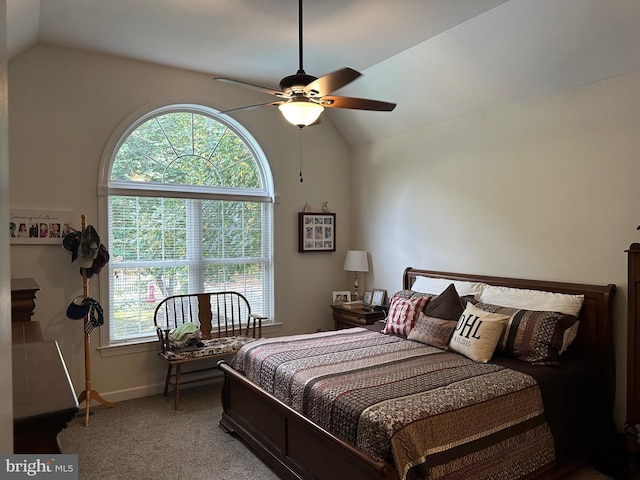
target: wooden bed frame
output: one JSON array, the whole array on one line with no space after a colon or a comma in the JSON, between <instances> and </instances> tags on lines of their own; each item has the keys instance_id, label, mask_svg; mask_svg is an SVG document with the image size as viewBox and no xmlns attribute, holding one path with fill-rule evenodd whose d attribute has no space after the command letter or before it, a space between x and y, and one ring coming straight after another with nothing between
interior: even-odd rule
<instances>
[{"instance_id":1,"label":"wooden bed frame","mask_svg":"<svg viewBox=\"0 0 640 480\"><path fill-rule=\"evenodd\" d=\"M222 396L223 414L219 424L225 431L234 432L253 448L257 455L283 479L335 480L338 471L341 477L353 480L398 480L393 465L375 460L360 450L323 429L292 409L221 361L218 366L224 373ZM611 316L615 285L590 285L451 273L416 269L409 267L403 273L403 288L410 289L417 276L424 276L454 280L481 282L488 284L572 294L581 294L586 297L579 316L580 324L578 335L571 348L594 360L608 382L607 389L609 401L612 406L615 387L615 376ZM559 471L547 478L560 478L566 471Z\"/></svg>"}]
</instances>

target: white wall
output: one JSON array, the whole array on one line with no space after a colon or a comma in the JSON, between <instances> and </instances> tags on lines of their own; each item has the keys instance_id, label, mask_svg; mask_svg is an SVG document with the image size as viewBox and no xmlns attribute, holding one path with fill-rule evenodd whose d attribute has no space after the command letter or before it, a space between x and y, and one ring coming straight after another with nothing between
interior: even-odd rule
<instances>
[{"instance_id":1,"label":"white wall","mask_svg":"<svg viewBox=\"0 0 640 480\"><path fill-rule=\"evenodd\" d=\"M88 223L98 226L98 199L96 193L99 163L109 137L119 124L134 111L164 99L195 102L221 109L266 101L264 96L212 81L212 75L169 68L71 49L40 45L29 50L11 62L9 68L11 208L70 210L80 225L80 214L86 214ZM348 149L329 121L302 131L304 183L299 182L299 130L285 122L275 107L239 113L237 118L258 141L270 162L279 201L275 208L276 274L276 321L283 324L278 333L286 334L315 331L333 325L330 310L331 291L348 288L350 277L341 269L349 238ZM64 312L71 299L82 292L82 281L77 267L59 246L11 245L12 278L33 277L40 286L33 319L42 322L45 339L58 339L78 394L84 388L84 367L81 324L67 319ZM164 365L157 357L156 350L135 354L104 357L95 349L99 338L92 338L92 387L106 398L116 400L153 392L164 379ZM301 254L297 253L297 214L308 201L318 211L325 200L337 214L338 253ZM90 295L99 299L98 279L90 281Z\"/></svg>"},{"instance_id":2,"label":"white wall","mask_svg":"<svg viewBox=\"0 0 640 480\"><path fill-rule=\"evenodd\" d=\"M11 356L10 297L10 272L9 243L7 235L2 235L0 240L0 365L4 366L0 371L0 453L6 454L13 453L13 412ZM8 118L7 61L7 45L6 0L0 0L0 206L0 224L7 225L9 220L8 202L9 194Z\"/></svg>"},{"instance_id":3,"label":"white wall","mask_svg":"<svg viewBox=\"0 0 640 480\"><path fill-rule=\"evenodd\" d=\"M447 271L600 284L615 283L617 287L614 327L617 369L616 421L620 427L624 418L626 373L626 248L639 237L640 163L640 74L631 74L550 96L479 113L361 147L354 153L353 218L358 220L351 235L371 252L373 269L368 276L369 285L392 292L401 288L402 270L408 266Z\"/></svg>"}]
</instances>

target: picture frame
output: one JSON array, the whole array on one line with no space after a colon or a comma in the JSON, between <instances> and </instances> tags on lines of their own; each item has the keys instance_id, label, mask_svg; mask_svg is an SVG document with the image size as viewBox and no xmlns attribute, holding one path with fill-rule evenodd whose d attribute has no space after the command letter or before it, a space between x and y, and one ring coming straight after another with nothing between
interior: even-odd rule
<instances>
[{"instance_id":1,"label":"picture frame","mask_svg":"<svg viewBox=\"0 0 640 480\"><path fill-rule=\"evenodd\" d=\"M63 237L71 231L71 220L72 216L70 211L35 210L17 209L10 209L9 229L10 243L13 244L40 245L45 244L57 244L61 246Z\"/></svg>"},{"instance_id":2,"label":"picture frame","mask_svg":"<svg viewBox=\"0 0 640 480\"><path fill-rule=\"evenodd\" d=\"M371 305L372 299L373 294L372 291L365 291L364 294L363 299L363 303L366 305Z\"/></svg>"},{"instance_id":3,"label":"picture frame","mask_svg":"<svg viewBox=\"0 0 640 480\"><path fill-rule=\"evenodd\" d=\"M314 252L336 252L336 213L299 212L298 216L299 230L299 234L298 251L301 253Z\"/></svg>"},{"instance_id":4,"label":"picture frame","mask_svg":"<svg viewBox=\"0 0 640 480\"><path fill-rule=\"evenodd\" d=\"M372 292L371 306L380 306L384 305L386 294L386 290L382 289L375 289Z\"/></svg>"},{"instance_id":5,"label":"picture frame","mask_svg":"<svg viewBox=\"0 0 640 480\"><path fill-rule=\"evenodd\" d=\"M333 303L341 303L350 302L351 300L351 292L349 291L333 291L332 296Z\"/></svg>"}]
</instances>

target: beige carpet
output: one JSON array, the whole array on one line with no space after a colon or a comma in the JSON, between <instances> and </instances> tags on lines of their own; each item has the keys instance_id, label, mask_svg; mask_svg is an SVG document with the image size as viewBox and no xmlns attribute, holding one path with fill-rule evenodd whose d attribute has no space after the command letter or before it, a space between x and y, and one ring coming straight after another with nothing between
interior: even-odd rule
<instances>
[{"instance_id":1,"label":"beige carpet","mask_svg":"<svg viewBox=\"0 0 640 480\"><path fill-rule=\"evenodd\" d=\"M217 426L221 414L220 397L220 384L187 389L183 392L179 411L173 410L173 398L159 395L121 402L114 408L92 405L89 426L84 427L84 417L74 419L59 436L59 442L63 453L73 453L79 455L79 480L86 480L249 480L279 480L277 476L256 457L238 438L225 433ZM610 478L590 469L585 469L570 476L570 480L605 480Z\"/></svg>"}]
</instances>

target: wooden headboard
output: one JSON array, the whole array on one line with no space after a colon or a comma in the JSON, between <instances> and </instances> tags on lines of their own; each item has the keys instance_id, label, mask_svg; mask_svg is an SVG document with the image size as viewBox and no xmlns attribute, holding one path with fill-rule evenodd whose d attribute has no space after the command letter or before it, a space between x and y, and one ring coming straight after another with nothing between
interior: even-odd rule
<instances>
[{"instance_id":1,"label":"wooden headboard","mask_svg":"<svg viewBox=\"0 0 640 480\"><path fill-rule=\"evenodd\" d=\"M570 348L595 362L606 380L610 405L612 405L615 393L615 367L613 347L612 318L613 299L616 289L615 284L601 285L593 285L510 278L445 272L416 269L408 266L403 273L403 288L410 289L415 279L419 276L465 281L480 282L492 285L503 286L577 295L584 295L585 299L579 315L580 324L577 337Z\"/></svg>"}]
</instances>

